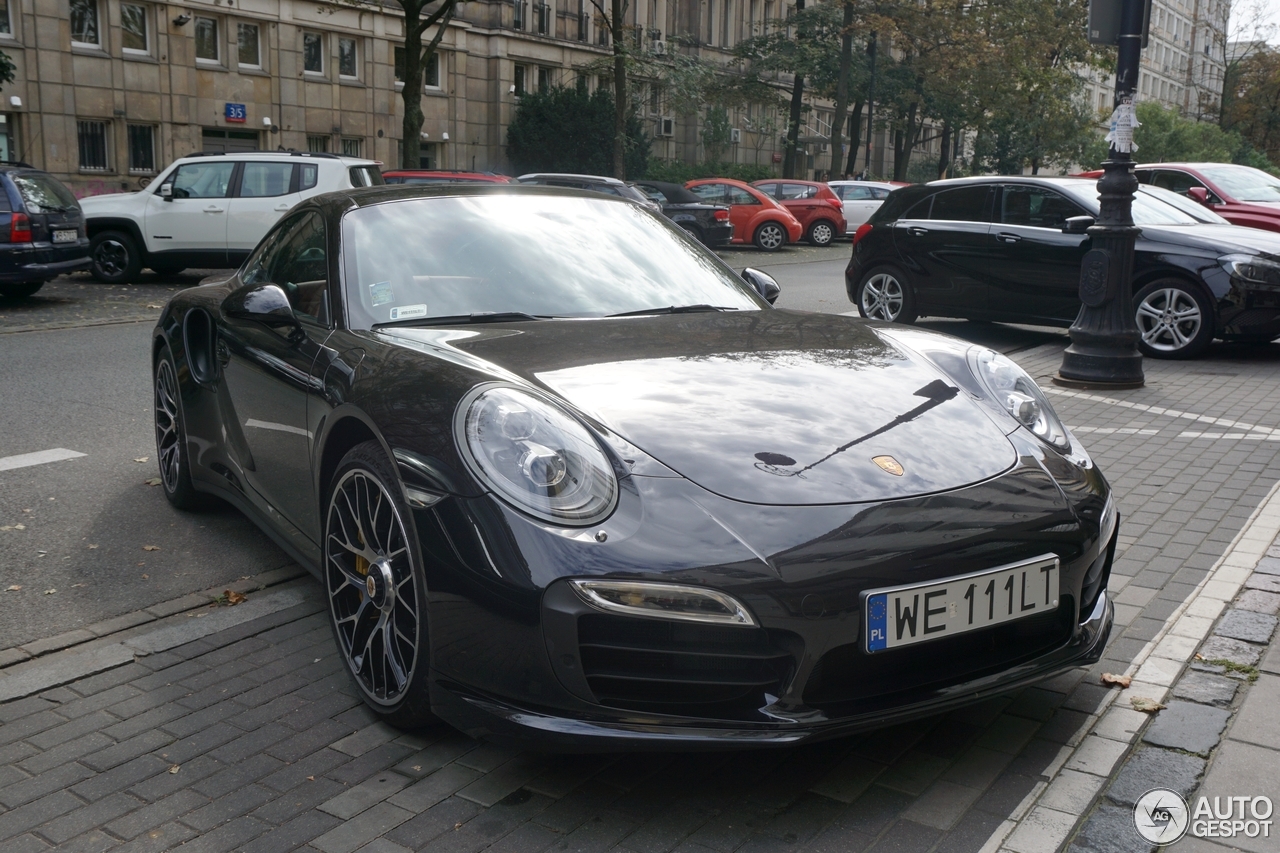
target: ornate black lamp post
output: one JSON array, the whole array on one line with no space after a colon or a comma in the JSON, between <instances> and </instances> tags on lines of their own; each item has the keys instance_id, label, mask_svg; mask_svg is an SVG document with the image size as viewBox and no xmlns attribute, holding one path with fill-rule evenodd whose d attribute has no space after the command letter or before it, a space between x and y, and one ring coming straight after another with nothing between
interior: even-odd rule
<instances>
[{"instance_id":1,"label":"ornate black lamp post","mask_svg":"<svg viewBox=\"0 0 1280 853\"><path fill-rule=\"evenodd\" d=\"M1136 347L1140 334L1134 315L1131 287L1135 241L1141 230L1132 223L1132 201L1139 185L1132 171L1134 104L1142 48L1145 37L1147 0L1094 0L1094 7L1118 7L1117 34L1100 33L1094 28L1097 15L1091 7L1090 40L1119 44L1114 105L1110 135L1110 155L1097 186L1100 193L1100 216L1089 230L1093 247L1083 258L1079 289L1082 308L1069 331L1071 343L1065 351L1056 383L1075 387L1132 388L1144 385L1142 358Z\"/></svg>"}]
</instances>

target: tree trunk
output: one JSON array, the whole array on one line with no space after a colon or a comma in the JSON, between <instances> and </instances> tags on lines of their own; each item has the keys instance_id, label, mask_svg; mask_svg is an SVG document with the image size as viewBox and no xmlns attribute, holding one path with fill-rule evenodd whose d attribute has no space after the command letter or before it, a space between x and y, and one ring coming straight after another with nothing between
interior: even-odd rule
<instances>
[{"instance_id":1,"label":"tree trunk","mask_svg":"<svg viewBox=\"0 0 1280 853\"><path fill-rule=\"evenodd\" d=\"M848 108L849 92L849 74L851 66L852 46L852 30L854 19L854 6L851 0L845 0L842 27L842 37L837 86L837 95L830 139L830 156L829 178L839 175L839 167L843 157L842 147L844 124Z\"/></svg>"},{"instance_id":2,"label":"tree trunk","mask_svg":"<svg viewBox=\"0 0 1280 853\"><path fill-rule=\"evenodd\" d=\"M804 78L803 74L796 74L793 81L783 167L783 178L797 178L798 141L800 118L803 104ZM805 6L805 0L796 0L796 12L804 11Z\"/></svg>"},{"instance_id":3,"label":"tree trunk","mask_svg":"<svg viewBox=\"0 0 1280 853\"><path fill-rule=\"evenodd\" d=\"M424 118L421 106L423 90L423 72L436 50L456 9L457 0L445 0L437 10L423 19L422 14L429 2L404 1L402 6L405 20L404 66L404 83L401 93L404 106L400 163L402 169L420 169L420 136ZM437 32L424 48L422 40L427 29L438 24Z\"/></svg>"},{"instance_id":4,"label":"tree trunk","mask_svg":"<svg viewBox=\"0 0 1280 853\"><path fill-rule=\"evenodd\" d=\"M621 180L626 179L625 151L627 114L627 78L625 54L623 18L627 4L622 0L612 0L610 26L613 43L613 65L615 110L613 152L613 166L614 176Z\"/></svg>"},{"instance_id":5,"label":"tree trunk","mask_svg":"<svg viewBox=\"0 0 1280 853\"><path fill-rule=\"evenodd\" d=\"M918 102L912 102L908 108L903 129L895 132L894 141L894 181L904 181L909 166L910 158L918 133L915 126L919 106Z\"/></svg>"},{"instance_id":6,"label":"tree trunk","mask_svg":"<svg viewBox=\"0 0 1280 853\"><path fill-rule=\"evenodd\" d=\"M944 123L940 144L940 158L939 158L937 175L940 180L946 178L950 162L949 158L951 146L952 129L949 121Z\"/></svg>"},{"instance_id":7,"label":"tree trunk","mask_svg":"<svg viewBox=\"0 0 1280 853\"><path fill-rule=\"evenodd\" d=\"M844 171L844 177L852 176L855 172L857 154L861 141L861 116L864 104L862 101L857 101L854 106L849 119L849 151Z\"/></svg>"}]
</instances>

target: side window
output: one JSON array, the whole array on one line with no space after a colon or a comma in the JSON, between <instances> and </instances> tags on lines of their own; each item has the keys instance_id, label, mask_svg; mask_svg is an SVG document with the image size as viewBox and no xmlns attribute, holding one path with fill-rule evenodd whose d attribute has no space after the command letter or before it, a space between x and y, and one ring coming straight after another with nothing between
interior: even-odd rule
<instances>
[{"instance_id":1,"label":"side window","mask_svg":"<svg viewBox=\"0 0 1280 853\"><path fill-rule=\"evenodd\" d=\"M859 186L842 186L843 193L842 199L848 201L857 201L870 200L872 196L871 188Z\"/></svg>"},{"instance_id":2,"label":"side window","mask_svg":"<svg viewBox=\"0 0 1280 853\"><path fill-rule=\"evenodd\" d=\"M1135 176L1140 184L1150 184L1153 182L1154 172L1151 170L1135 170Z\"/></svg>"},{"instance_id":3,"label":"side window","mask_svg":"<svg viewBox=\"0 0 1280 853\"><path fill-rule=\"evenodd\" d=\"M776 199L781 199L782 197L780 193L780 185L776 183L769 183L765 184L760 184L756 185L758 190Z\"/></svg>"},{"instance_id":4,"label":"side window","mask_svg":"<svg viewBox=\"0 0 1280 853\"><path fill-rule=\"evenodd\" d=\"M318 182L318 166L311 164L301 164L299 167L299 191L307 190L315 187Z\"/></svg>"},{"instance_id":5,"label":"side window","mask_svg":"<svg viewBox=\"0 0 1280 853\"><path fill-rule=\"evenodd\" d=\"M294 165L290 163L267 163L249 162L244 164L238 196L252 198L281 196L289 193Z\"/></svg>"},{"instance_id":6,"label":"side window","mask_svg":"<svg viewBox=\"0 0 1280 853\"><path fill-rule=\"evenodd\" d=\"M230 161L189 163L180 165L172 178L173 198L226 198L235 164Z\"/></svg>"},{"instance_id":7,"label":"side window","mask_svg":"<svg viewBox=\"0 0 1280 853\"><path fill-rule=\"evenodd\" d=\"M375 166L354 166L349 168L349 175L352 187L374 186L383 185L381 173Z\"/></svg>"},{"instance_id":8,"label":"side window","mask_svg":"<svg viewBox=\"0 0 1280 853\"><path fill-rule=\"evenodd\" d=\"M742 188L731 186L726 186L726 193L729 205L759 205L762 203L748 192Z\"/></svg>"},{"instance_id":9,"label":"side window","mask_svg":"<svg viewBox=\"0 0 1280 853\"><path fill-rule=\"evenodd\" d=\"M1067 218L1080 215L1083 211L1063 196L1055 192L1037 187L1015 186L1004 186L1002 195L1000 220L1002 224L1050 228L1061 228Z\"/></svg>"},{"instance_id":10,"label":"side window","mask_svg":"<svg viewBox=\"0 0 1280 853\"><path fill-rule=\"evenodd\" d=\"M327 295L328 271L324 221L318 213L308 212L285 221L266 238L246 265L242 280L247 284L276 284L284 290L297 316L327 326L329 318Z\"/></svg>"},{"instance_id":11,"label":"side window","mask_svg":"<svg viewBox=\"0 0 1280 853\"><path fill-rule=\"evenodd\" d=\"M781 184L781 194L774 197L783 200L797 200L811 198L816 194L817 188L801 184Z\"/></svg>"},{"instance_id":12,"label":"side window","mask_svg":"<svg viewBox=\"0 0 1280 853\"><path fill-rule=\"evenodd\" d=\"M934 220L977 222L989 222L987 202L990 188L984 185L946 190L935 195L930 218Z\"/></svg>"},{"instance_id":13,"label":"side window","mask_svg":"<svg viewBox=\"0 0 1280 853\"><path fill-rule=\"evenodd\" d=\"M709 203L721 204L725 204L725 185L712 183L713 184L702 184L690 188L692 192Z\"/></svg>"},{"instance_id":14,"label":"side window","mask_svg":"<svg viewBox=\"0 0 1280 853\"><path fill-rule=\"evenodd\" d=\"M665 206L669 203L665 195L655 187L648 185L637 185L638 188L649 198Z\"/></svg>"},{"instance_id":15,"label":"side window","mask_svg":"<svg viewBox=\"0 0 1280 853\"><path fill-rule=\"evenodd\" d=\"M1204 184L1188 173L1169 170L1156 170L1152 182L1155 186L1170 190L1185 195L1189 195L1189 189L1195 187L1203 187Z\"/></svg>"},{"instance_id":16,"label":"side window","mask_svg":"<svg viewBox=\"0 0 1280 853\"><path fill-rule=\"evenodd\" d=\"M902 220L926 220L930 218L930 210L934 200L934 196L930 195L917 203L898 218Z\"/></svg>"},{"instance_id":17,"label":"side window","mask_svg":"<svg viewBox=\"0 0 1280 853\"><path fill-rule=\"evenodd\" d=\"M886 199L892 191L881 188L872 188L871 191L874 199Z\"/></svg>"}]
</instances>

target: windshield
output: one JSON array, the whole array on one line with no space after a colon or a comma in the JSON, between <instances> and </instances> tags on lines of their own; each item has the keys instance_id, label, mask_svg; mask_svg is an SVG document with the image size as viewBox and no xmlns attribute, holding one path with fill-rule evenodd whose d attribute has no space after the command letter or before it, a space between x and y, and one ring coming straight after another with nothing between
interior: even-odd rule
<instances>
[{"instance_id":1,"label":"windshield","mask_svg":"<svg viewBox=\"0 0 1280 853\"><path fill-rule=\"evenodd\" d=\"M346 296L351 328L371 328L374 324L498 312L521 312L538 317L595 317L651 309L698 305L743 310L759 309L764 303L714 255L657 216L635 205L602 198L496 193L476 196L423 198L383 203L350 211L342 220Z\"/></svg>"},{"instance_id":2,"label":"windshield","mask_svg":"<svg viewBox=\"0 0 1280 853\"><path fill-rule=\"evenodd\" d=\"M1253 167L1223 165L1199 169L1206 178L1238 201L1249 202L1280 202L1280 179Z\"/></svg>"},{"instance_id":3,"label":"windshield","mask_svg":"<svg viewBox=\"0 0 1280 853\"><path fill-rule=\"evenodd\" d=\"M1200 222L1215 224L1230 224L1227 220L1204 206L1179 193L1152 185L1139 185L1139 191L1150 195L1161 201L1170 205L1191 216Z\"/></svg>"},{"instance_id":4,"label":"windshield","mask_svg":"<svg viewBox=\"0 0 1280 853\"><path fill-rule=\"evenodd\" d=\"M1178 208L1164 202L1149 193L1140 193L1134 195L1132 206L1132 219L1137 226L1151 225L1193 225L1203 221ZM1081 180L1057 185L1083 203L1094 217L1099 214L1098 191L1094 182Z\"/></svg>"},{"instance_id":5,"label":"windshield","mask_svg":"<svg viewBox=\"0 0 1280 853\"><path fill-rule=\"evenodd\" d=\"M71 211L77 209L78 205L74 196L65 186L50 175L35 173L12 173L11 178L20 193L29 213L36 214Z\"/></svg>"}]
</instances>

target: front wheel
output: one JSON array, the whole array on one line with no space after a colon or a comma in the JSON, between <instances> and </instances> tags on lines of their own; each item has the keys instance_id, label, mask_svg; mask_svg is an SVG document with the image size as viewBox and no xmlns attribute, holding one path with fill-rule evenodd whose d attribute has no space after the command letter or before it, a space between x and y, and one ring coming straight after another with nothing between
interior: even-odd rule
<instances>
[{"instance_id":1,"label":"front wheel","mask_svg":"<svg viewBox=\"0 0 1280 853\"><path fill-rule=\"evenodd\" d=\"M856 291L856 301L860 315L865 318L908 324L913 323L918 315L914 302L914 295L910 285L895 268L880 267L869 272L861 281Z\"/></svg>"},{"instance_id":2,"label":"front wheel","mask_svg":"<svg viewBox=\"0 0 1280 853\"><path fill-rule=\"evenodd\" d=\"M123 232L113 231L104 231L93 236L90 249L92 261L91 273L98 281L114 284L130 282L137 277L141 269L141 260L138 249L132 238Z\"/></svg>"},{"instance_id":3,"label":"front wheel","mask_svg":"<svg viewBox=\"0 0 1280 853\"><path fill-rule=\"evenodd\" d=\"M1212 304L1199 288L1177 279L1162 279L1150 283L1137 292L1134 298L1136 323L1140 332L1139 348L1146 357L1174 359L1193 358L1203 353L1212 341L1215 322Z\"/></svg>"},{"instance_id":4,"label":"front wheel","mask_svg":"<svg viewBox=\"0 0 1280 853\"><path fill-rule=\"evenodd\" d=\"M764 223L757 228L754 237L754 243L760 250L768 252L778 251L786 242L787 236L785 231L780 224L771 221Z\"/></svg>"},{"instance_id":5,"label":"front wheel","mask_svg":"<svg viewBox=\"0 0 1280 853\"><path fill-rule=\"evenodd\" d=\"M428 688L429 657L425 582L417 541L405 519L410 517L395 473L379 443L371 441L353 447L341 460L328 492L324 545L324 573L333 633L349 674L367 705L385 721L399 727L417 727L432 721Z\"/></svg>"},{"instance_id":6,"label":"front wheel","mask_svg":"<svg viewBox=\"0 0 1280 853\"><path fill-rule=\"evenodd\" d=\"M814 247L824 247L830 244L835 236L835 229L832 223L826 220L819 220L811 225L809 231L807 239Z\"/></svg>"}]
</instances>

